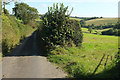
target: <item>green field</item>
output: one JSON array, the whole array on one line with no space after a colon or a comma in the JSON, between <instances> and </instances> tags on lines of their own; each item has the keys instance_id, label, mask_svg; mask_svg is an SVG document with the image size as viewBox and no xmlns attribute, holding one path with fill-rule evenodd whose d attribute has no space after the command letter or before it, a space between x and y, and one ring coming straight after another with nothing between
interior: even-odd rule
<instances>
[{"instance_id":1,"label":"green field","mask_svg":"<svg viewBox=\"0 0 120 80\"><path fill-rule=\"evenodd\" d=\"M79 21L83 19L74 18L70 18L70 19Z\"/></svg>"},{"instance_id":2,"label":"green field","mask_svg":"<svg viewBox=\"0 0 120 80\"><path fill-rule=\"evenodd\" d=\"M110 24L114 24L118 22L118 18L103 18L99 19L94 19L86 21L86 25L90 25L94 24L95 26L104 25Z\"/></svg>"},{"instance_id":3,"label":"green field","mask_svg":"<svg viewBox=\"0 0 120 80\"><path fill-rule=\"evenodd\" d=\"M50 52L53 53L50 55L49 56L49 60L54 63L55 63L59 66L66 72L68 73L70 77L85 77L93 73L93 72L99 63L101 59L103 56L104 53L105 55L105 56L101 64L97 70L95 74L96 75L98 76L96 77L102 77L104 78L109 77L113 78L114 76L112 72L108 72L107 74L102 73L105 69L110 70L113 66L114 68L114 64L112 64L113 59L115 55L118 51L118 37L114 36L98 35L86 33L84 33L84 37L82 47L80 49L77 47L72 47L68 48L70 47L62 48L58 48ZM104 67L105 63L105 62L107 58L108 55L108 59L106 67L105 65ZM51 55L53 54L57 54L55 55ZM60 55L57 55L58 53ZM101 73L103 74L100 74Z\"/></svg>"}]
</instances>

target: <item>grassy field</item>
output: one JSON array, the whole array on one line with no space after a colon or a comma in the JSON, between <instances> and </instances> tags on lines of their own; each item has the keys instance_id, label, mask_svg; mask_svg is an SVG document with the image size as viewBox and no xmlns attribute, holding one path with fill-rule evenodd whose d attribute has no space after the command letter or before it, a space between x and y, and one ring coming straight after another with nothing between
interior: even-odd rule
<instances>
[{"instance_id":1,"label":"grassy field","mask_svg":"<svg viewBox=\"0 0 120 80\"><path fill-rule=\"evenodd\" d=\"M86 25L89 25L94 24L96 26L103 25L112 24L110 23L114 24L117 23L118 19L116 18L103 18L99 19L95 19L86 21Z\"/></svg>"},{"instance_id":2,"label":"grassy field","mask_svg":"<svg viewBox=\"0 0 120 80\"><path fill-rule=\"evenodd\" d=\"M83 19L74 18L70 18L70 19L79 21Z\"/></svg>"},{"instance_id":3,"label":"grassy field","mask_svg":"<svg viewBox=\"0 0 120 80\"><path fill-rule=\"evenodd\" d=\"M50 55L49 56L49 60L54 63L55 63L59 66L66 72L68 73L70 77L87 77L93 73L95 69L98 65L100 61L104 54L105 54L105 55L102 62L101 63L98 68L96 72L95 73L96 77L101 77L106 78L110 77L113 78L114 76L114 74L113 73L108 71L105 75L105 73L103 73L103 71L108 70L109 70L116 65L113 64L113 59L115 55L118 51L118 37L114 36L98 35L86 33L84 33L84 37L82 47L79 49L78 47L74 47L70 48L69 47L63 48L56 48L55 50L51 51L52 54ZM57 54L55 53L59 53L59 55L53 55L53 54ZM107 59L107 55L108 57L108 61ZM106 64L106 66L103 65L105 65L106 62ZM107 61L107 64L106 61L106 59Z\"/></svg>"}]
</instances>

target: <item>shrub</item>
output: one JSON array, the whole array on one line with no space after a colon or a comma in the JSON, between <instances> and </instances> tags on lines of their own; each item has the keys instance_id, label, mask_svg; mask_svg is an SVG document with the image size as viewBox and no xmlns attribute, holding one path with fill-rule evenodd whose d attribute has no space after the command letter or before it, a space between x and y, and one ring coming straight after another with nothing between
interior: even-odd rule
<instances>
[{"instance_id":1,"label":"shrub","mask_svg":"<svg viewBox=\"0 0 120 80\"><path fill-rule=\"evenodd\" d=\"M82 29L81 31L81 26L77 20L69 20L69 24L71 25L71 29L73 30L73 34L72 39L75 45L80 47L82 44L83 38Z\"/></svg>"},{"instance_id":2,"label":"shrub","mask_svg":"<svg viewBox=\"0 0 120 80\"><path fill-rule=\"evenodd\" d=\"M43 41L45 46L48 48L52 48L56 46L56 45L60 45L64 47L65 46L69 46L71 45L72 47L73 43L76 44L77 47L79 45L80 46L82 42L82 34L81 27L79 23L80 22L74 21L69 20L70 15L72 11L71 9L71 12L68 14L65 13L68 11L68 6L66 7L65 8L62 2L60 5L60 6L59 8L57 3L56 5L54 4L53 3L53 7L48 7L48 12L42 17L43 23L42 29L41 27L39 30L40 36L42 40Z\"/></svg>"}]
</instances>

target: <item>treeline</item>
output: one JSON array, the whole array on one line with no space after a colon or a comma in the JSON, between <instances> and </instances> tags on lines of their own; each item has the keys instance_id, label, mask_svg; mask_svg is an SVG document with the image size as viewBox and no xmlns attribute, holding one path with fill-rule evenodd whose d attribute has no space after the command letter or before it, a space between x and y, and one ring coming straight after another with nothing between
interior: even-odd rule
<instances>
[{"instance_id":1,"label":"treeline","mask_svg":"<svg viewBox=\"0 0 120 80\"><path fill-rule=\"evenodd\" d=\"M87 28L92 27L92 29L102 29L113 28L117 28L118 27L118 23L114 24L110 23L112 24L108 24L104 25L106 24L102 25L99 25L97 26L93 24L89 25L86 25L86 22L83 20L80 21L81 27Z\"/></svg>"},{"instance_id":2,"label":"treeline","mask_svg":"<svg viewBox=\"0 0 120 80\"><path fill-rule=\"evenodd\" d=\"M92 27L94 29L102 29L113 28L117 28L118 26L118 24L111 24L103 25L95 26L93 23L92 25L84 26L87 28Z\"/></svg>"},{"instance_id":3,"label":"treeline","mask_svg":"<svg viewBox=\"0 0 120 80\"><path fill-rule=\"evenodd\" d=\"M120 36L120 33L119 24L110 25L109 23L109 25L105 25L101 26L102 25L98 26L90 25L91 26L87 25L89 26L84 26L89 29L94 29L101 30L111 28L108 30L102 31L101 34L104 35L111 35Z\"/></svg>"},{"instance_id":4,"label":"treeline","mask_svg":"<svg viewBox=\"0 0 120 80\"><path fill-rule=\"evenodd\" d=\"M94 24L88 25L87 26L84 20L82 20L80 21L81 27L88 28L88 32L89 30L91 34L92 30L92 29L101 30L111 28L108 30L100 32L103 34L101 35L111 35L120 36L120 27L118 22L115 24L111 24L103 25L95 26Z\"/></svg>"},{"instance_id":5,"label":"treeline","mask_svg":"<svg viewBox=\"0 0 120 80\"><path fill-rule=\"evenodd\" d=\"M80 17L74 16L76 17L70 16L73 18L83 19L85 21L95 19L102 18L104 17Z\"/></svg>"},{"instance_id":6,"label":"treeline","mask_svg":"<svg viewBox=\"0 0 120 80\"><path fill-rule=\"evenodd\" d=\"M111 35L120 36L120 29L112 29L114 28L110 29L106 31L102 31L102 35Z\"/></svg>"},{"instance_id":7,"label":"treeline","mask_svg":"<svg viewBox=\"0 0 120 80\"><path fill-rule=\"evenodd\" d=\"M120 32L119 25L118 23L116 24L110 24L106 25L94 26L93 23L90 27L88 24L87 28L91 27L93 29L98 29L103 30L101 29L106 29L111 28L108 30L100 32L103 34L101 35L111 35L120 36Z\"/></svg>"}]
</instances>

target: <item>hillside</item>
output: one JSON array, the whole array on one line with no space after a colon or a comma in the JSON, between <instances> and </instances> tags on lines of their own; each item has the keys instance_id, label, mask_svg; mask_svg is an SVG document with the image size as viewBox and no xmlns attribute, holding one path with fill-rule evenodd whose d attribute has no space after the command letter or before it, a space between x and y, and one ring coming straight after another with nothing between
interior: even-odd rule
<instances>
[{"instance_id":1,"label":"hillside","mask_svg":"<svg viewBox=\"0 0 120 80\"><path fill-rule=\"evenodd\" d=\"M83 19L73 18L72 17L69 19L74 20L76 20L79 21Z\"/></svg>"},{"instance_id":2,"label":"hillside","mask_svg":"<svg viewBox=\"0 0 120 80\"><path fill-rule=\"evenodd\" d=\"M90 25L94 24L95 26L104 25L110 24L114 24L118 22L118 19L116 18L102 18L100 19L95 19L86 21L86 25Z\"/></svg>"},{"instance_id":3,"label":"hillside","mask_svg":"<svg viewBox=\"0 0 120 80\"><path fill-rule=\"evenodd\" d=\"M18 20L13 16L5 15L3 12L2 17L2 50L3 54L6 54L7 53L13 48L20 43L21 39L22 40L27 36L33 32L33 28L31 26L25 25L19 22L19 20Z\"/></svg>"}]
</instances>

